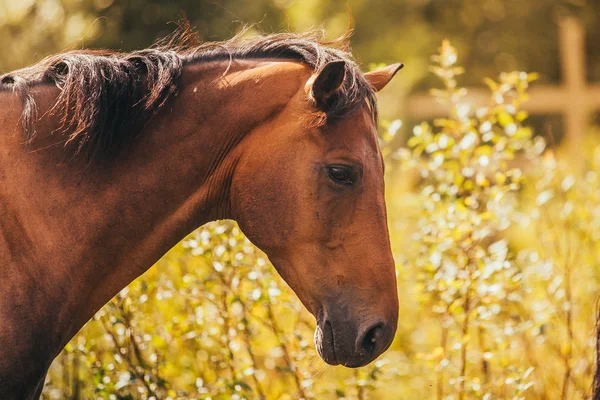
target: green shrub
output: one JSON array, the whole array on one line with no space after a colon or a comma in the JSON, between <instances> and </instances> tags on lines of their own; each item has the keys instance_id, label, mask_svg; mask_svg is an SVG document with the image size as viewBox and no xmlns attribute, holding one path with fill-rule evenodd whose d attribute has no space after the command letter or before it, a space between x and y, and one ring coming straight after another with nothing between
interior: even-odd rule
<instances>
[{"instance_id":1,"label":"green shrub","mask_svg":"<svg viewBox=\"0 0 600 400\"><path fill-rule=\"evenodd\" d=\"M580 156L590 161L585 168L574 171L568 159L560 159L524 124L527 114L518 109L535 75L518 72L501 75L498 81L487 80L491 93L489 106L474 110L465 100L466 91L458 87L456 77L462 73L454 48L446 41L433 59L432 71L444 84L432 94L448 105L449 117L416 126L406 148L394 150L391 144L401 124L395 120L383 133L382 144L388 163L388 202L391 235L398 265L400 320L396 339L390 350L372 365L356 370L328 367L317 357L312 340L314 321L271 267L263 254L250 244L233 222L212 223L199 229L170 251L161 261L112 300L80 332L52 364L43 398L128 399L271 399L321 398L553 399L583 398L589 390L594 364L594 303L599 289L600 187L600 148Z\"/></svg>"}]
</instances>

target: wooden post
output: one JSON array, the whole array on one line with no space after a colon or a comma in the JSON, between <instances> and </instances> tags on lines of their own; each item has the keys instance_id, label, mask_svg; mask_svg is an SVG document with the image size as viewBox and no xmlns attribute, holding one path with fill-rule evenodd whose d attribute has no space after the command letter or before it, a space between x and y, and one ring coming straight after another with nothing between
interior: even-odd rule
<instances>
[{"instance_id":1,"label":"wooden post","mask_svg":"<svg viewBox=\"0 0 600 400\"><path fill-rule=\"evenodd\" d=\"M562 89L564 93L564 128L568 149L571 155L576 155L581 148L585 131L588 127L589 107L587 88L584 41L585 33L579 21L573 17L567 17L560 21L560 36L559 43L563 80Z\"/></svg>"}]
</instances>

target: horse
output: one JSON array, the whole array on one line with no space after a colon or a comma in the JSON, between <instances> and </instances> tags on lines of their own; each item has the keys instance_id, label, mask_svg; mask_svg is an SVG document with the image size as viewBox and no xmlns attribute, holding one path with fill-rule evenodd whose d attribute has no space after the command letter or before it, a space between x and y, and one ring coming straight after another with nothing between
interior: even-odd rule
<instances>
[{"instance_id":1,"label":"horse","mask_svg":"<svg viewBox=\"0 0 600 400\"><path fill-rule=\"evenodd\" d=\"M321 33L285 33L233 38L224 42L190 43L184 35L139 51L74 50L47 57L35 65L0 76L0 366L0 391L3 399L39 399L50 362L95 312L190 232L211 220L234 219L248 238L269 257L271 263L316 319L315 346L326 363L354 368L369 364L392 344L398 319L398 299L394 261L391 253L384 196L384 161L378 144L376 96L403 66L398 63L363 74L346 46L347 39L325 43Z\"/></svg>"}]
</instances>

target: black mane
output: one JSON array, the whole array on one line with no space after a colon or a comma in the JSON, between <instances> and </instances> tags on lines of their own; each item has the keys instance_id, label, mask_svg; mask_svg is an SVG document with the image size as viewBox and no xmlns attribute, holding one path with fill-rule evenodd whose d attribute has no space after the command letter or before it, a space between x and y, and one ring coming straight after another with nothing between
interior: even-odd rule
<instances>
[{"instance_id":1,"label":"black mane","mask_svg":"<svg viewBox=\"0 0 600 400\"><path fill-rule=\"evenodd\" d=\"M60 93L51 112L61 116L61 131L66 134L67 143L73 145L76 153L85 152L91 157L98 154L107 155L118 152L178 91L180 77L185 64L223 60L272 58L290 59L305 63L318 72L330 61L346 61L346 78L341 93L328 105L327 118L343 116L357 109L366 100L372 112L373 119L378 119L375 92L366 80L349 52L343 49L347 44L347 36L333 42L323 43L323 31L314 31L304 34L285 33L248 37L238 35L228 41L197 44L194 32L186 26L173 36L162 41L152 48L126 53L101 50L83 50L71 51L51 56L32 66L0 76L0 90L11 90L19 94L23 104L22 121L27 141L35 136L36 104L30 87L40 84L52 84L60 88Z\"/></svg>"}]
</instances>

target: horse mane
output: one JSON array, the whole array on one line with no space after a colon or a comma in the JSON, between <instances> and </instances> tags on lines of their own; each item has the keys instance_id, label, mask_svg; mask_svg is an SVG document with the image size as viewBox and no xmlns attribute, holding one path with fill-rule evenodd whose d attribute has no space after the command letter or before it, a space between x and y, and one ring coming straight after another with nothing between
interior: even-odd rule
<instances>
[{"instance_id":1,"label":"horse mane","mask_svg":"<svg viewBox=\"0 0 600 400\"><path fill-rule=\"evenodd\" d=\"M243 32L226 41L199 44L195 33L185 21L176 32L150 48L126 53L107 50L74 50L51 56L32 66L0 76L0 91L11 90L20 96L23 106L21 119L27 142L35 137L36 103L31 88L41 84L53 84L61 90L50 113L61 116L60 131L66 135L66 145L73 145L75 154L85 152L90 157L116 154L177 94L183 68L186 64L224 60L273 58L297 60L310 66L318 73L330 61L344 61L346 65L346 77L341 92L327 104L326 118L340 117L354 111L366 101L371 111L373 119L377 121L377 108L375 92L366 80L347 49L349 34L331 42L323 42L323 30L314 30L304 34L282 33L247 37Z\"/></svg>"}]
</instances>

